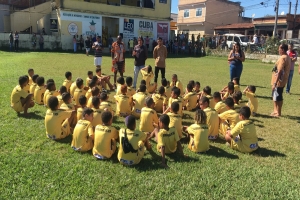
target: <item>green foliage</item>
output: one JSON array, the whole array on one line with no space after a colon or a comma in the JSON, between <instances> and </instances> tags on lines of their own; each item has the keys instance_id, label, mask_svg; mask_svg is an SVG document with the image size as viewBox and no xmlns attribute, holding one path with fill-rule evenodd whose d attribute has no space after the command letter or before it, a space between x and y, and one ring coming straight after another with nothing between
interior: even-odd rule
<instances>
[{"instance_id":1,"label":"green foliage","mask_svg":"<svg viewBox=\"0 0 300 200\"><path fill-rule=\"evenodd\" d=\"M78 77L86 78L87 71L96 69L93 65L93 56L87 56L83 54L63 53L9 53L0 51L0 77L2 81L0 103L1 107L0 118L1 135L0 144L0 172L1 176L0 189L0 199L175 199L300 199L299 152L300 131L299 94L294 94L300 81L295 73L291 91L293 95L284 95L283 117L276 119L269 117L273 104L270 98L270 80L272 65L246 59L241 80L241 90L251 83L257 87L256 92L259 103L258 116L251 118L256 126L260 149L256 152L251 154L244 154L233 150L226 146L224 141L220 139L214 142L210 142L210 150L203 154L193 154L184 142L184 153L190 157L182 158L176 154L166 156L170 169L166 170L160 167L161 158L156 149L156 143L151 141L153 151L147 152L139 165L134 167L125 167L118 163L116 153L109 161L96 161L90 153L82 153L74 152L70 145L71 137L58 142L52 141L46 137L44 125L45 107L37 105L30 110L31 114L30 118L19 117L10 107L10 95L12 90L17 84L18 77L27 73L28 68L34 68L36 74L44 76L46 80L52 77L55 81L57 89L62 85L65 71L71 71L73 75L73 81ZM171 75L176 73L185 87L189 80L201 81L201 89L207 85L212 86L212 91L220 91L229 81L229 70L226 57L179 58L168 54L166 73L167 80L171 80ZM110 75L111 60L110 56L103 56L102 73ZM127 54L125 76L133 75L133 58ZM193 121L194 113L184 111L185 115L183 125L190 125ZM124 127L124 118L114 118L113 126ZM154 59L149 55L146 64L154 64ZM110 100L115 108L113 97L115 93L111 92ZM142 78L139 74L139 83Z\"/></svg>"},{"instance_id":2,"label":"green foliage","mask_svg":"<svg viewBox=\"0 0 300 200\"><path fill-rule=\"evenodd\" d=\"M266 45L266 50L267 54L272 54L277 55L278 53L278 48L280 44L280 39L279 41L278 37L268 37L266 40L265 47Z\"/></svg>"}]
</instances>

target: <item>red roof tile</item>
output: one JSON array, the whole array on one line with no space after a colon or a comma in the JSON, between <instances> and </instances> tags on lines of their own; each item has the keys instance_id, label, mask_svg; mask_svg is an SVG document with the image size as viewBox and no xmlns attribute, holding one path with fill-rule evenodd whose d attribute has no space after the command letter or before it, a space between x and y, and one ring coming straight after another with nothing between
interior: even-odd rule
<instances>
[{"instance_id":1,"label":"red roof tile","mask_svg":"<svg viewBox=\"0 0 300 200\"><path fill-rule=\"evenodd\" d=\"M253 23L234 23L236 24L232 24L217 26L214 28L215 30L218 29L243 29L254 28L254 27Z\"/></svg>"}]
</instances>

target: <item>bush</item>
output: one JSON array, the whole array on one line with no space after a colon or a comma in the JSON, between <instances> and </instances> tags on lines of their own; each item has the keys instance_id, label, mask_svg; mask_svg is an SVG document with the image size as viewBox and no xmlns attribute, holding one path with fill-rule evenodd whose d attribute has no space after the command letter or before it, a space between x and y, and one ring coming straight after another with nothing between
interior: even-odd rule
<instances>
[{"instance_id":1,"label":"bush","mask_svg":"<svg viewBox=\"0 0 300 200\"><path fill-rule=\"evenodd\" d=\"M273 54L277 55L278 53L278 46L281 44L279 39L276 37L268 37L266 41L266 50L267 54Z\"/></svg>"}]
</instances>

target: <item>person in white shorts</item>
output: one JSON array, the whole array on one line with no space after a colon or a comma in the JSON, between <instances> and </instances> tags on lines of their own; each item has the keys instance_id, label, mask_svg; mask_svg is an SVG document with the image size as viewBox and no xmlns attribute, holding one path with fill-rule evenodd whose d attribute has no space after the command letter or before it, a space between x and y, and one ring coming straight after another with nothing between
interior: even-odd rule
<instances>
[{"instance_id":1,"label":"person in white shorts","mask_svg":"<svg viewBox=\"0 0 300 200\"><path fill-rule=\"evenodd\" d=\"M97 36L97 41L93 43L92 49L96 50L95 51L94 65L98 68L101 68L102 62L102 51L103 47L101 41L101 36Z\"/></svg>"},{"instance_id":2,"label":"person in white shorts","mask_svg":"<svg viewBox=\"0 0 300 200\"><path fill-rule=\"evenodd\" d=\"M86 55L89 56L89 53L91 45L91 41L89 37L87 37L85 41L86 49Z\"/></svg>"}]
</instances>

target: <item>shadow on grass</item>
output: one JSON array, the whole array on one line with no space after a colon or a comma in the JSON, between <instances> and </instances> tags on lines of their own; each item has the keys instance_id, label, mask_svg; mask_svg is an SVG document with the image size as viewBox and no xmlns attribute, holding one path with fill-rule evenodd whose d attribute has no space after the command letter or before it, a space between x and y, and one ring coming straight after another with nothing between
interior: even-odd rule
<instances>
[{"instance_id":1,"label":"shadow on grass","mask_svg":"<svg viewBox=\"0 0 300 200\"><path fill-rule=\"evenodd\" d=\"M217 158L223 157L225 158L234 159L238 159L239 157L237 155L231 154L225 151L224 150L214 146L210 146L209 152L208 150L206 153L202 153L205 155L211 156L215 156Z\"/></svg>"},{"instance_id":2,"label":"shadow on grass","mask_svg":"<svg viewBox=\"0 0 300 200\"><path fill-rule=\"evenodd\" d=\"M257 98L268 99L268 100L272 100L272 97L270 96L264 96L256 95Z\"/></svg>"},{"instance_id":3,"label":"shadow on grass","mask_svg":"<svg viewBox=\"0 0 300 200\"><path fill-rule=\"evenodd\" d=\"M255 114L257 115L254 117L259 118L273 119L279 119L279 118L268 115L262 114L257 113L259 114Z\"/></svg>"},{"instance_id":4,"label":"shadow on grass","mask_svg":"<svg viewBox=\"0 0 300 200\"><path fill-rule=\"evenodd\" d=\"M59 143L71 144L72 140L72 135L70 135L62 139L58 140L55 141Z\"/></svg>"},{"instance_id":5,"label":"shadow on grass","mask_svg":"<svg viewBox=\"0 0 300 200\"><path fill-rule=\"evenodd\" d=\"M255 85L256 88L267 88L264 86L259 86ZM247 87L249 85L244 85L242 84L239 86L243 86Z\"/></svg>"},{"instance_id":6,"label":"shadow on grass","mask_svg":"<svg viewBox=\"0 0 300 200\"><path fill-rule=\"evenodd\" d=\"M300 122L300 116L294 116L288 115L284 115L281 117L293 120L297 120L299 124Z\"/></svg>"},{"instance_id":7,"label":"shadow on grass","mask_svg":"<svg viewBox=\"0 0 300 200\"><path fill-rule=\"evenodd\" d=\"M249 154L256 156L263 157L286 157L286 155L277 151L272 150L260 147L257 150Z\"/></svg>"},{"instance_id":8,"label":"shadow on grass","mask_svg":"<svg viewBox=\"0 0 300 200\"><path fill-rule=\"evenodd\" d=\"M18 114L17 113L18 117L29 119L33 119L38 120L44 119L44 116L42 116L36 113L41 113L36 111L34 112L29 112L27 116L26 116L22 113Z\"/></svg>"},{"instance_id":9,"label":"shadow on grass","mask_svg":"<svg viewBox=\"0 0 300 200\"><path fill-rule=\"evenodd\" d=\"M266 140L262 138L258 138L258 141L264 141Z\"/></svg>"}]
</instances>

